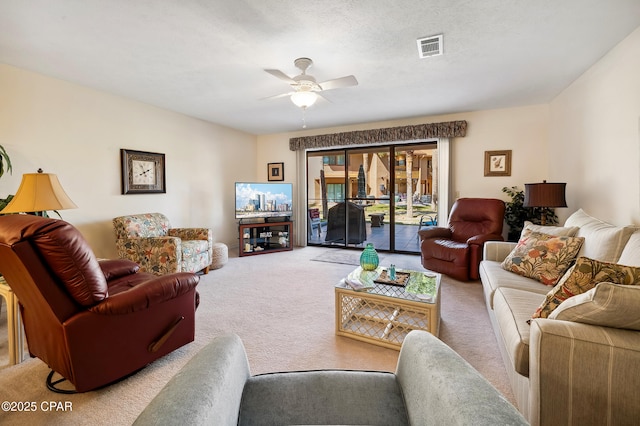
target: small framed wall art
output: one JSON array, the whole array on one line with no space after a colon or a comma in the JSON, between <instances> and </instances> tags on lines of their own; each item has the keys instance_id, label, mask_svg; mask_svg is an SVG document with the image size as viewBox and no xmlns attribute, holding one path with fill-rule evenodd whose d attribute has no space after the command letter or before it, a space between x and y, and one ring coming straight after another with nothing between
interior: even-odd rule
<instances>
[{"instance_id":1,"label":"small framed wall art","mask_svg":"<svg viewBox=\"0 0 640 426\"><path fill-rule=\"evenodd\" d=\"M165 166L165 154L139 151L125 149L121 149L122 194L162 193L166 193Z\"/></svg>"},{"instance_id":2,"label":"small framed wall art","mask_svg":"<svg viewBox=\"0 0 640 426\"><path fill-rule=\"evenodd\" d=\"M484 176L511 176L511 160L512 150L503 150L501 151L485 151L484 166Z\"/></svg>"},{"instance_id":3,"label":"small framed wall art","mask_svg":"<svg viewBox=\"0 0 640 426\"><path fill-rule=\"evenodd\" d=\"M268 163L268 181L284 181L284 165L283 161L278 163Z\"/></svg>"}]
</instances>

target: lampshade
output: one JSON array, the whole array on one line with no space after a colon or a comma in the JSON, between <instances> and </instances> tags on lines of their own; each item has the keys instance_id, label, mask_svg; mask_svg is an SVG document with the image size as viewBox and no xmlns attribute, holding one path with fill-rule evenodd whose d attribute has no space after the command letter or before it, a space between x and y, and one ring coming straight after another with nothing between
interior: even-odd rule
<instances>
[{"instance_id":1,"label":"lampshade","mask_svg":"<svg viewBox=\"0 0 640 426\"><path fill-rule=\"evenodd\" d=\"M313 105L316 101L318 96L315 92L311 91L301 90L296 92L291 95L291 101L297 106L304 109L309 107Z\"/></svg>"},{"instance_id":2,"label":"lampshade","mask_svg":"<svg viewBox=\"0 0 640 426\"><path fill-rule=\"evenodd\" d=\"M68 196L64 190L55 174L43 173L41 169L36 173L32 173L24 174L19 188L13 199L9 203L0 213L18 213L41 212L51 210L57 210L77 208L75 204Z\"/></svg>"},{"instance_id":3,"label":"lampshade","mask_svg":"<svg viewBox=\"0 0 640 426\"><path fill-rule=\"evenodd\" d=\"M525 184L525 196L523 204L524 207L567 207L565 196L566 183L548 183L544 181L541 183Z\"/></svg>"}]
</instances>

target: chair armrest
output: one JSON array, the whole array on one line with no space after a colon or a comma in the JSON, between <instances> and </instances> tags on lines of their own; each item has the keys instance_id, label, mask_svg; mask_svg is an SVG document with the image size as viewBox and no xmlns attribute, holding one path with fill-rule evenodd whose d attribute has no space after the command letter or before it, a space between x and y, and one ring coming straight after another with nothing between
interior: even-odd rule
<instances>
[{"instance_id":1,"label":"chair armrest","mask_svg":"<svg viewBox=\"0 0 640 426\"><path fill-rule=\"evenodd\" d=\"M512 242L496 241L487 241L484 245L483 259L486 260L501 262L510 254L512 250L516 247L517 243Z\"/></svg>"},{"instance_id":2,"label":"chair armrest","mask_svg":"<svg viewBox=\"0 0 640 426\"><path fill-rule=\"evenodd\" d=\"M168 230L168 235L180 238L186 240L206 240L213 241L213 237L212 230L207 228L172 228Z\"/></svg>"},{"instance_id":3,"label":"chair armrest","mask_svg":"<svg viewBox=\"0 0 640 426\"><path fill-rule=\"evenodd\" d=\"M226 335L216 338L192 357L182 369L172 378L149 404L135 421L133 425L175 425L179 424L190 425L238 425L238 416L244 385L250 375L249 365L243 344L237 335Z\"/></svg>"},{"instance_id":4,"label":"chair armrest","mask_svg":"<svg viewBox=\"0 0 640 426\"><path fill-rule=\"evenodd\" d=\"M137 273L141 267L137 263L126 259L103 259L98 261L106 280L109 281L125 276Z\"/></svg>"},{"instance_id":5,"label":"chair armrest","mask_svg":"<svg viewBox=\"0 0 640 426\"><path fill-rule=\"evenodd\" d=\"M530 333L530 367L529 371L530 385L530 424L626 424L635 423L640 416L640 405L628 400L629 395L635 395L640 387L640 375L637 370L640 363L640 331L617 329L559 320L537 319L532 321Z\"/></svg>"},{"instance_id":6,"label":"chair armrest","mask_svg":"<svg viewBox=\"0 0 640 426\"><path fill-rule=\"evenodd\" d=\"M417 232L419 236L421 241L426 239L437 238L445 238L450 239L452 236L451 230L448 228L432 226L429 226Z\"/></svg>"},{"instance_id":7,"label":"chair armrest","mask_svg":"<svg viewBox=\"0 0 640 426\"><path fill-rule=\"evenodd\" d=\"M109 315L124 314L140 311L187 293L196 287L199 281L199 277L192 273L177 273L173 274L154 277L127 290L108 297L107 299L89 309L89 311L99 314Z\"/></svg>"},{"instance_id":8,"label":"chair armrest","mask_svg":"<svg viewBox=\"0 0 640 426\"><path fill-rule=\"evenodd\" d=\"M396 373L405 399L410 425L440 424L511 425L527 425L526 419L477 371L454 351L430 333L422 331L411 331L405 339L399 357Z\"/></svg>"},{"instance_id":9,"label":"chair armrest","mask_svg":"<svg viewBox=\"0 0 640 426\"><path fill-rule=\"evenodd\" d=\"M477 235L472 237L467 240L467 244L472 245L482 245L486 243L488 241L502 241L505 239L501 236L503 235L495 234L483 234L481 235Z\"/></svg>"}]
</instances>

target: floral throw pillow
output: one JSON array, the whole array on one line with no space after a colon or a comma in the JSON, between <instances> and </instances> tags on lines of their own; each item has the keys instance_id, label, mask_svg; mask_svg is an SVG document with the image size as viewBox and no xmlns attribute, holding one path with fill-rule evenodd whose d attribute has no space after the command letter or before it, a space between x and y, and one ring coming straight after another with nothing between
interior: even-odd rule
<instances>
[{"instance_id":1,"label":"floral throw pillow","mask_svg":"<svg viewBox=\"0 0 640 426\"><path fill-rule=\"evenodd\" d=\"M506 257L502 264L503 269L541 282L546 285L555 285L574 261L584 241L583 237L572 237L546 234L525 229L513 251Z\"/></svg>"},{"instance_id":2,"label":"floral throw pillow","mask_svg":"<svg viewBox=\"0 0 640 426\"><path fill-rule=\"evenodd\" d=\"M532 318L546 318L564 301L576 295L585 293L593 288L600 282L607 282L624 285L640 285L640 268L611 263L603 262L585 257L580 257L576 262L571 272L558 283L547 295L544 302L540 306L533 315Z\"/></svg>"}]
</instances>

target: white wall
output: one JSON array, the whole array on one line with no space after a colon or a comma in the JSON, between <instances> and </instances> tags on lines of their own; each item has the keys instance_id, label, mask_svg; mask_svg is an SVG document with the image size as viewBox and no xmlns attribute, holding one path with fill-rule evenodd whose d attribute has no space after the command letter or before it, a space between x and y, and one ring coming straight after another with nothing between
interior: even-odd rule
<instances>
[{"instance_id":1,"label":"white wall","mask_svg":"<svg viewBox=\"0 0 640 426\"><path fill-rule=\"evenodd\" d=\"M555 180L567 182L567 200L570 207L581 207L590 214L616 224L640 223L640 33L640 27L618 45L550 103L550 166Z\"/></svg>"},{"instance_id":2,"label":"white wall","mask_svg":"<svg viewBox=\"0 0 640 426\"><path fill-rule=\"evenodd\" d=\"M256 140L255 136L116 96L0 64L0 143L9 152L13 165L13 175L0 178L0 197L16 192L23 173L33 173L40 167L46 172L57 174L65 190L79 208L60 212L63 218L79 228L98 256L115 257L115 245L111 219L120 215L157 211L166 214L174 226L203 226L213 228L216 240L237 247L237 225L234 219L234 181L256 179ZM165 153L166 160L167 194L152 194L121 195L120 148Z\"/></svg>"}]
</instances>

